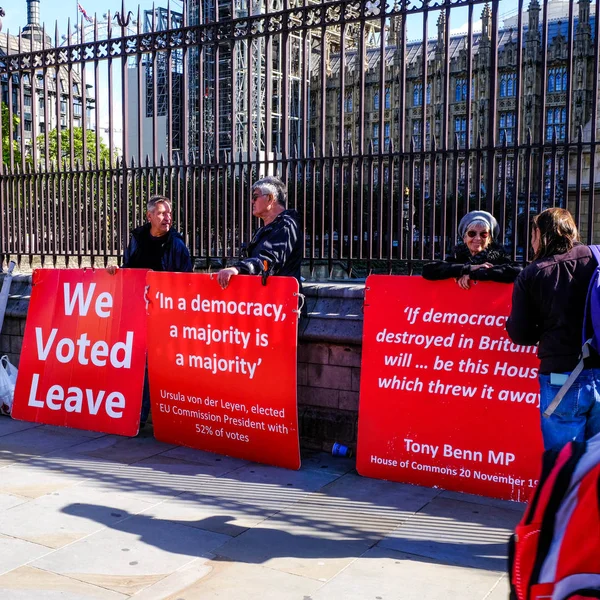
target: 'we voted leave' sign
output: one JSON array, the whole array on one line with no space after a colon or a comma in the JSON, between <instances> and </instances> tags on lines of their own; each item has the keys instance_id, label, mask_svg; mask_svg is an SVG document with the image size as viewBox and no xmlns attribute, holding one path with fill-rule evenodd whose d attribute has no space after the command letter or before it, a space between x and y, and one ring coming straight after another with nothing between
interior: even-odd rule
<instances>
[{"instance_id":1,"label":"'we voted leave' sign","mask_svg":"<svg viewBox=\"0 0 600 600\"><path fill-rule=\"evenodd\" d=\"M113 276L103 270L40 270L34 271L32 293L22 351L12 416L17 419L123 435L134 435L138 432L145 363L146 332L144 295L146 270L120 270Z\"/></svg>"}]
</instances>

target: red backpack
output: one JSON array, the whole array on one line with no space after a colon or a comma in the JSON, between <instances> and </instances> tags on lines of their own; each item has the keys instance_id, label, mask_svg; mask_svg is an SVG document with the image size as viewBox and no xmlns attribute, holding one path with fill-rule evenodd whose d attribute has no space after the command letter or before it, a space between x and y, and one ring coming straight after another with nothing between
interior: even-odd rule
<instances>
[{"instance_id":1,"label":"red backpack","mask_svg":"<svg viewBox=\"0 0 600 600\"><path fill-rule=\"evenodd\" d=\"M544 453L541 477L522 519L510 540L509 553L509 569L511 581L511 600L580 600L592 598L600 599L600 433L586 442L569 442L560 452L548 451Z\"/></svg>"}]
</instances>

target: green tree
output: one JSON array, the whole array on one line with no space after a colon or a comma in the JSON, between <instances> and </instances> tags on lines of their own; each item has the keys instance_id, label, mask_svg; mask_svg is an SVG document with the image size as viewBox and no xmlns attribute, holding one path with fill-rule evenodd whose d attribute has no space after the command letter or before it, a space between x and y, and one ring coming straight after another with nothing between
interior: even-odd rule
<instances>
[{"instance_id":1,"label":"green tree","mask_svg":"<svg viewBox=\"0 0 600 600\"><path fill-rule=\"evenodd\" d=\"M86 164L90 162L96 164L96 137L94 131L90 130L86 130L86 156L83 155L83 128L76 127L71 130L65 129L61 131L61 153L64 160L70 160L71 152L71 139L73 142L73 152L75 160ZM48 142L49 160L57 160L58 156L58 129L56 128L48 132ZM109 149L104 142L100 140L99 152L100 160L100 164L104 161L108 164L110 163L110 153ZM46 146L46 134L41 134L37 139L38 148L42 156L44 155Z\"/></svg>"},{"instance_id":2,"label":"green tree","mask_svg":"<svg viewBox=\"0 0 600 600\"><path fill-rule=\"evenodd\" d=\"M2 159L4 164L10 164L10 141L9 134L11 128L9 124L9 111L8 106L2 102L1 109L2 133ZM16 131L20 121L16 115L13 115L12 120L13 139L12 143L14 152L14 159L15 163L19 163L21 160L21 154L19 145L16 139Z\"/></svg>"}]
</instances>

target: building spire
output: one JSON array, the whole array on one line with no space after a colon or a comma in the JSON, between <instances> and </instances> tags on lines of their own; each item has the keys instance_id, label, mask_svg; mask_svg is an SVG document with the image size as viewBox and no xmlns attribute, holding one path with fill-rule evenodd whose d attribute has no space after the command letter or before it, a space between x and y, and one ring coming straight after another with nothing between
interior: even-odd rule
<instances>
[{"instance_id":1,"label":"building spire","mask_svg":"<svg viewBox=\"0 0 600 600\"><path fill-rule=\"evenodd\" d=\"M22 37L31 41L42 42L42 35L43 31L40 22L40 0L27 0L27 24L22 31ZM46 40L49 40L48 35Z\"/></svg>"},{"instance_id":2,"label":"building spire","mask_svg":"<svg viewBox=\"0 0 600 600\"><path fill-rule=\"evenodd\" d=\"M27 0L27 26L31 27L40 28L40 0Z\"/></svg>"},{"instance_id":3,"label":"building spire","mask_svg":"<svg viewBox=\"0 0 600 600\"><path fill-rule=\"evenodd\" d=\"M438 32L438 44L443 46L445 39L446 17L444 11L441 11L437 22Z\"/></svg>"},{"instance_id":4,"label":"building spire","mask_svg":"<svg viewBox=\"0 0 600 600\"><path fill-rule=\"evenodd\" d=\"M491 35L492 23L492 13L489 4L486 2L482 11L481 17L482 23L482 37L488 39L489 39Z\"/></svg>"}]
</instances>

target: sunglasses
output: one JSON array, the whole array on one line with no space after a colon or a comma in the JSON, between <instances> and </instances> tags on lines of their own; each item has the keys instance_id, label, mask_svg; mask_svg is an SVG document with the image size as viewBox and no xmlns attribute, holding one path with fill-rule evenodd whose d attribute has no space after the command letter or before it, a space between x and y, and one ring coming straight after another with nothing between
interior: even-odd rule
<instances>
[{"instance_id":1,"label":"sunglasses","mask_svg":"<svg viewBox=\"0 0 600 600\"><path fill-rule=\"evenodd\" d=\"M480 232L472 230L468 231L467 231L466 235L470 238L474 238L478 235L483 239L484 239L488 238L490 234L486 231Z\"/></svg>"}]
</instances>

